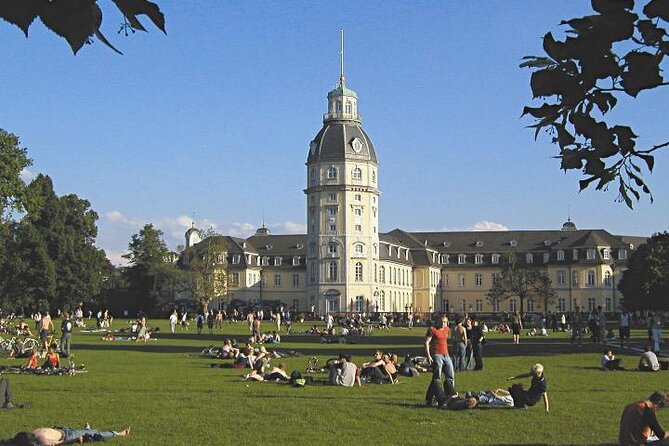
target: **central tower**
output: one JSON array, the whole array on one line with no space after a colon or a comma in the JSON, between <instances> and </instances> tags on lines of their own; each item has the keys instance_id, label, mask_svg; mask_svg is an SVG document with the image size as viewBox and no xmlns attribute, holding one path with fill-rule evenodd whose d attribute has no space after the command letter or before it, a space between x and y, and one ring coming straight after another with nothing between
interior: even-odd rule
<instances>
[{"instance_id":1,"label":"central tower","mask_svg":"<svg viewBox=\"0 0 669 446\"><path fill-rule=\"evenodd\" d=\"M322 312L355 310L360 312L369 310L377 292L377 268L379 253L378 219L379 211L378 165L375 151L371 140L361 127L361 117L358 112L358 99L355 92L346 87L344 72L344 48L343 31L341 31L340 73L338 85L328 93L328 111L323 117L323 126L316 136L310 143L307 161L307 187L305 191L307 198L307 298Z\"/></svg>"}]
</instances>

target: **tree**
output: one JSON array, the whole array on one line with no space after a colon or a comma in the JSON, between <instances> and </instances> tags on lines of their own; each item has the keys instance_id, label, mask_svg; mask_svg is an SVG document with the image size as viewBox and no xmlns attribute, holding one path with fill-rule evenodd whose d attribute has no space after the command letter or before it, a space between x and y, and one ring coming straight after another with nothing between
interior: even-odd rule
<instances>
[{"instance_id":1,"label":"tree","mask_svg":"<svg viewBox=\"0 0 669 446\"><path fill-rule=\"evenodd\" d=\"M227 246L223 237L210 230L207 237L201 242L187 249L180 258L179 265L185 274L185 283L192 296L197 299L203 313L207 313L209 303L212 298L219 298L228 294L228 277Z\"/></svg>"},{"instance_id":2,"label":"tree","mask_svg":"<svg viewBox=\"0 0 669 446\"><path fill-rule=\"evenodd\" d=\"M42 311L49 308L51 302L55 299L57 284L55 263L49 256L46 245L39 232L32 224L25 222L9 224L9 237L3 239L6 249L13 255L0 268L0 273L4 280L0 284L0 308L25 314L25 310Z\"/></svg>"},{"instance_id":3,"label":"tree","mask_svg":"<svg viewBox=\"0 0 669 446\"><path fill-rule=\"evenodd\" d=\"M94 35L103 43L116 52L122 54L106 38L100 30L102 22L102 11L95 0L1 0L0 5L0 18L19 27L27 37L29 28L35 19L39 17L42 23L53 32L67 41L75 54L85 44L90 44ZM147 31L138 19L137 15L145 15L152 21L155 26L165 33L165 18L158 5L146 0L111 0L123 16L123 23L118 32L124 32L127 36L129 31L133 33L137 30Z\"/></svg>"},{"instance_id":4,"label":"tree","mask_svg":"<svg viewBox=\"0 0 669 446\"><path fill-rule=\"evenodd\" d=\"M150 311L156 308L158 303L173 298L174 287L179 278L177 268L168 261L171 254L162 238L164 232L147 223L138 233L133 235L129 244L129 252L122 256L130 261L130 266L123 272L128 284L128 290L136 306L136 310Z\"/></svg>"},{"instance_id":5,"label":"tree","mask_svg":"<svg viewBox=\"0 0 669 446\"><path fill-rule=\"evenodd\" d=\"M550 32L543 37L543 48L547 56L527 56L520 66L533 68L530 84L534 98L550 98L539 107L524 107L523 114L536 118L536 124L529 126L535 129L535 139L543 128L552 138L552 143L558 144L562 170L581 170L585 179L579 180L580 190L584 190L596 181L596 190L607 190L611 183L617 182L618 200L633 208L633 196L638 202L642 191L652 200L652 195L642 176L642 165L651 173L654 166L654 152L669 145L669 141L641 149L636 146L637 136L630 126L618 124L610 126L604 118L617 105L619 94L635 98L642 92L669 85L662 76L662 67L669 50L669 41L664 27L669 20L669 0L651 0L643 7L642 16L634 12L634 0L591 0L595 14L560 22L569 28L563 41L556 40Z\"/></svg>"},{"instance_id":6,"label":"tree","mask_svg":"<svg viewBox=\"0 0 669 446\"><path fill-rule=\"evenodd\" d=\"M545 271L535 267L524 268L517 265L515 255L513 252L510 256L509 263L503 267L500 275L493 282L492 286L486 295L487 299L491 302L508 300L510 298L517 297L520 301L520 309L521 315L524 311L524 302L528 300L543 299L547 311L549 302L555 298L556 294L551 285L551 281Z\"/></svg>"},{"instance_id":7,"label":"tree","mask_svg":"<svg viewBox=\"0 0 669 446\"><path fill-rule=\"evenodd\" d=\"M102 270L109 264L104 252L95 246L97 231L96 223L98 219L97 213L91 209L88 201L73 194L58 197L54 191L50 177L39 174L28 186L26 193L26 205L27 213L22 221L22 225L31 225L44 243L44 249L55 265L56 291L50 303L53 308L68 309L74 308L79 303L88 301L100 292L102 277Z\"/></svg>"},{"instance_id":8,"label":"tree","mask_svg":"<svg viewBox=\"0 0 669 446\"><path fill-rule=\"evenodd\" d=\"M32 164L32 160L27 156L27 149L21 148L19 138L13 134L0 129L0 223L8 218L11 211L21 211L23 207L22 201L25 188L25 184L19 175L24 169Z\"/></svg>"},{"instance_id":9,"label":"tree","mask_svg":"<svg viewBox=\"0 0 669 446\"><path fill-rule=\"evenodd\" d=\"M623 305L630 310L669 310L669 232L664 232L655 234L633 252L627 262L628 269L624 272L618 286L623 295Z\"/></svg>"}]
</instances>

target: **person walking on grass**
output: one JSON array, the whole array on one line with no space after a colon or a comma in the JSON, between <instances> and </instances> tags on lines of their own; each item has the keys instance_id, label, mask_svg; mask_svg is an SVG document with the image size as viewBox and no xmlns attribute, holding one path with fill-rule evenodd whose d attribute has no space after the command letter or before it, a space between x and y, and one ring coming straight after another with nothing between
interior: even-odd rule
<instances>
[{"instance_id":1,"label":"person walking on grass","mask_svg":"<svg viewBox=\"0 0 669 446\"><path fill-rule=\"evenodd\" d=\"M669 434L660 426L656 415L657 411L666 407L669 405L669 393L661 391L654 391L647 399L626 405L621 415L619 435L619 446L631 446L652 444L655 445L665 445L669 444Z\"/></svg>"},{"instance_id":2,"label":"person walking on grass","mask_svg":"<svg viewBox=\"0 0 669 446\"><path fill-rule=\"evenodd\" d=\"M511 325L511 329L513 336L513 344L519 344L520 337L520 333L523 327L522 318L519 312L515 312Z\"/></svg>"},{"instance_id":3,"label":"person walking on grass","mask_svg":"<svg viewBox=\"0 0 669 446\"><path fill-rule=\"evenodd\" d=\"M448 342L451 332L448 323L448 316L443 312L437 324L427 330L424 344L426 356L429 363L433 365L433 375L425 397L425 405L432 406L435 397L439 405L443 405L449 397L456 395L453 363L448 351ZM442 378L444 380L442 391L441 384Z\"/></svg>"},{"instance_id":4,"label":"person walking on grass","mask_svg":"<svg viewBox=\"0 0 669 446\"><path fill-rule=\"evenodd\" d=\"M177 310L175 309L170 316L169 319L171 333L175 333L176 325L177 327L178 319Z\"/></svg>"},{"instance_id":5,"label":"person walking on grass","mask_svg":"<svg viewBox=\"0 0 669 446\"><path fill-rule=\"evenodd\" d=\"M63 312L63 320L61 324L61 333L62 331L61 340L61 352L67 357L71 357L71 344L72 332L73 324L71 320L68 312Z\"/></svg>"},{"instance_id":6,"label":"person walking on grass","mask_svg":"<svg viewBox=\"0 0 669 446\"><path fill-rule=\"evenodd\" d=\"M582 315L578 306L576 306L574 311L571 316L571 325L572 331L571 340L571 344L577 343L578 347L582 345L582 327L583 319Z\"/></svg>"}]
</instances>

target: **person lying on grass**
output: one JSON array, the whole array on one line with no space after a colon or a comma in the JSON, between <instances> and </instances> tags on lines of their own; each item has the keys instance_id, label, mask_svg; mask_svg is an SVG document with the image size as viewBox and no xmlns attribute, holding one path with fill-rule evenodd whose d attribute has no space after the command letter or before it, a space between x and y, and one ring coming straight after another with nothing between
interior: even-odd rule
<instances>
[{"instance_id":1,"label":"person lying on grass","mask_svg":"<svg viewBox=\"0 0 669 446\"><path fill-rule=\"evenodd\" d=\"M280 363L277 367L273 367L268 373L262 374L255 370L255 369L248 373L244 378L246 380L252 380L270 382L288 382L290 378L286 372L286 364Z\"/></svg>"},{"instance_id":2,"label":"person lying on grass","mask_svg":"<svg viewBox=\"0 0 669 446\"><path fill-rule=\"evenodd\" d=\"M490 390L478 391L465 392L465 398L475 398L477 402L477 407L484 408L514 408L514 400L509 391L502 389L494 389Z\"/></svg>"},{"instance_id":3,"label":"person lying on grass","mask_svg":"<svg viewBox=\"0 0 669 446\"><path fill-rule=\"evenodd\" d=\"M106 438L117 437L124 437L130 435L130 427L120 431L99 431L91 428L90 424L87 422L83 429L74 429L66 427L62 427L48 428L44 427L35 429L31 432L20 432L13 438L0 444L20 446L45 446L101 441Z\"/></svg>"},{"instance_id":4,"label":"person lying on grass","mask_svg":"<svg viewBox=\"0 0 669 446\"><path fill-rule=\"evenodd\" d=\"M547 393L547 383L544 374L544 369L543 365L537 363L530 367L530 372L519 375L508 377L507 380L514 380L519 378L532 377L530 389L524 391L522 384L514 384L508 389L514 401L515 408L525 408L533 406L543 397L545 411L549 412L549 405Z\"/></svg>"}]
</instances>

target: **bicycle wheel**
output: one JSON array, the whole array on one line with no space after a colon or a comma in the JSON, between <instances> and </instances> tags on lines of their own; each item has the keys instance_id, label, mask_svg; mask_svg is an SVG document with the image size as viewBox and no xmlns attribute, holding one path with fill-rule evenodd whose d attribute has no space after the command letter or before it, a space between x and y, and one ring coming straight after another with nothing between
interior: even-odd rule
<instances>
[{"instance_id":1,"label":"bicycle wheel","mask_svg":"<svg viewBox=\"0 0 669 446\"><path fill-rule=\"evenodd\" d=\"M35 339L31 338L26 338L23 342L23 351L25 352L32 353L32 352L37 350L39 346L39 342Z\"/></svg>"}]
</instances>

